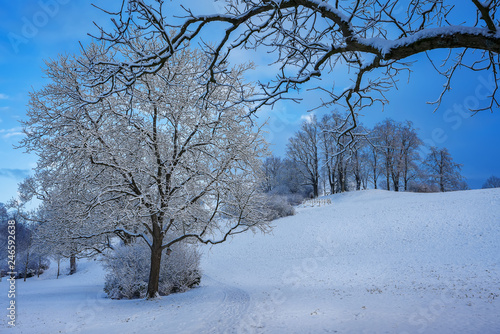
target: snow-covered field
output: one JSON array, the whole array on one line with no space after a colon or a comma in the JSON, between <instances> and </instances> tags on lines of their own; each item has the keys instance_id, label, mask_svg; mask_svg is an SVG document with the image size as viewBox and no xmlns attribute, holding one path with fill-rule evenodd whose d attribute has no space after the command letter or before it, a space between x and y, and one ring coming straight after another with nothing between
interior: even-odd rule
<instances>
[{"instance_id":1,"label":"snow-covered field","mask_svg":"<svg viewBox=\"0 0 500 334\"><path fill-rule=\"evenodd\" d=\"M500 333L500 188L436 194L397 193L371 190L331 196L332 204L319 207L305 207L297 209L297 215L275 221L273 233L267 235L246 233L224 244L204 249L203 267L204 275L201 286L186 293L168 296L155 301L135 300L108 300L102 290L105 274L97 261L81 262L77 274L56 279L54 266L41 277L17 282L17 326L6 329L8 317L1 317L0 332L27 333L323 333ZM7 281L0 282L0 304L7 315Z\"/></svg>"}]
</instances>

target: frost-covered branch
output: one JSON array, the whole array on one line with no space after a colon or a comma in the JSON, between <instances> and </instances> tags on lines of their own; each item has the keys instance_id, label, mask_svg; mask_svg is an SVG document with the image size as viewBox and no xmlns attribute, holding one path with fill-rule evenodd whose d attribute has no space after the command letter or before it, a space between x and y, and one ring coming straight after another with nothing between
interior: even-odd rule
<instances>
[{"instance_id":1,"label":"frost-covered branch","mask_svg":"<svg viewBox=\"0 0 500 334\"><path fill-rule=\"evenodd\" d=\"M470 18L457 17L458 11L452 2L428 0L405 2L390 0L321 1L317 0L245 1L226 0L226 13L196 15L187 7L183 19L168 18L165 14L174 3L161 1L153 2L133 0L124 0L120 11L112 15L115 28L112 32L101 29L101 35L95 37L125 57L119 61L90 61L88 69L91 85L111 82L113 86L105 94L125 90L143 75L159 72L169 58L189 45L198 46L208 57L200 79L207 89L200 93L200 97L205 97L209 86L220 84L216 76L234 51L250 49L265 51L274 56L273 64L277 65L276 79L268 82L263 79L256 94L240 101L253 102L249 112L282 99L297 99L288 94L307 83L332 72L334 68L347 66L353 78L353 86L346 92L336 92L332 103L342 102L351 111L352 117L362 107L388 103L382 94L396 84L398 73L410 67L412 56L439 49L481 51L485 62L484 71L498 72L500 41L496 16L498 2L471 0ZM204 42L205 33L211 29L220 29L220 36L209 42ZM469 67L461 56L449 68ZM498 105L496 93L490 96L490 105L480 109L490 109ZM157 41L153 46L140 41L144 39ZM453 74L455 71L440 71ZM453 75L446 77L447 83Z\"/></svg>"}]
</instances>

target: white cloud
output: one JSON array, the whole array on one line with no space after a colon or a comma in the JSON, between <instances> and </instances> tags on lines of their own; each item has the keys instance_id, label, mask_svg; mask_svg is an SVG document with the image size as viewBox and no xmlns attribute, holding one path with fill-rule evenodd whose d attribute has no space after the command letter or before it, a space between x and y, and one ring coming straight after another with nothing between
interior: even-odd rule
<instances>
[{"instance_id":1,"label":"white cloud","mask_svg":"<svg viewBox=\"0 0 500 334\"><path fill-rule=\"evenodd\" d=\"M5 129L0 129L0 135L3 139L7 139L16 136L24 135L24 134L21 130L23 129L19 127L15 127L17 128Z\"/></svg>"},{"instance_id":2,"label":"white cloud","mask_svg":"<svg viewBox=\"0 0 500 334\"><path fill-rule=\"evenodd\" d=\"M8 139L8 138L16 136L20 136L25 135L21 132L10 132L4 135L3 136L4 139Z\"/></svg>"},{"instance_id":3,"label":"white cloud","mask_svg":"<svg viewBox=\"0 0 500 334\"><path fill-rule=\"evenodd\" d=\"M5 94L1 93L0 94L0 100L5 99L9 99L9 96Z\"/></svg>"},{"instance_id":4,"label":"white cloud","mask_svg":"<svg viewBox=\"0 0 500 334\"><path fill-rule=\"evenodd\" d=\"M300 119L307 122L307 123L311 123L312 122L315 115L314 113L307 113L309 114L301 115Z\"/></svg>"}]
</instances>

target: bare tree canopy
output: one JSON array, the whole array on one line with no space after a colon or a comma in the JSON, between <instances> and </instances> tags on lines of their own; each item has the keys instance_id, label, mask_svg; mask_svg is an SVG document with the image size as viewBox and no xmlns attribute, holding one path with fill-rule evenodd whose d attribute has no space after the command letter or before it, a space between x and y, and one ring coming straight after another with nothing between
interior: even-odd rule
<instances>
[{"instance_id":1,"label":"bare tree canopy","mask_svg":"<svg viewBox=\"0 0 500 334\"><path fill-rule=\"evenodd\" d=\"M299 170L307 184L312 186L313 190L313 197L319 197L320 164L319 155L320 129L316 117L313 116L309 121L303 121L301 128L294 136L290 138L287 147L287 157L301 167Z\"/></svg>"},{"instance_id":2,"label":"bare tree canopy","mask_svg":"<svg viewBox=\"0 0 500 334\"><path fill-rule=\"evenodd\" d=\"M440 192L459 190L463 190L468 188L467 184L461 173L462 165L454 162L452 156L446 148L439 149L435 147L431 147L431 151L425 160L424 164L428 171L431 182L438 186Z\"/></svg>"},{"instance_id":3,"label":"bare tree canopy","mask_svg":"<svg viewBox=\"0 0 500 334\"><path fill-rule=\"evenodd\" d=\"M349 110L352 117L351 122L356 125L356 114L361 108L388 103L383 93L397 84L398 74L411 68L412 56L439 49L448 49L451 53L444 59L435 59L435 54L428 54L429 59L444 78L444 89L435 102L439 106L446 91L450 89L453 76L459 68L487 72L493 77L494 89L488 97L488 102L472 111L491 110L499 106L497 75L499 68L500 37L497 14L498 0L462 2L458 5L469 5L468 17L464 17L454 1L432 0L397 1L393 0L347 0L343 1L299 0L221 0L225 7L225 13L198 15L186 7L184 18L173 20L166 15L176 2L170 1L123 0L121 7L117 13L108 12L113 18L114 30L101 29L99 38L107 46L131 57L118 62L92 61L87 70L92 79L90 85L113 83L104 94L125 90L142 75L159 71L173 54L191 43L197 43L209 57L206 65L207 83L214 83L220 67L237 49L268 51L273 58L272 63L277 65L274 81L260 83L260 92L251 98L253 111L264 105L271 105L280 99L293 98L286 94L297 89L304 83L333 72L340 67L348 70L352 83L348 88L339 90L335 85L335 77L327 89L322 87L331 97L322 105L341 104ZM204 38L211 29L217 30L215 41L204 42ZM159 41L154 46L138 43L139 39ZM440 66L436 61L444 61Z\"/></svg>"},{"instance_id":4,"label":"bare tree canopy","mask_svg":"<svg viewBox=\"0 0 500 334\"><path fill-rule=\"evenodd\" d=\"M495 176L490 176L485 182L482 187L483 189L492 188L500 188L500 178Z\"/></svg>"}]
</instances>

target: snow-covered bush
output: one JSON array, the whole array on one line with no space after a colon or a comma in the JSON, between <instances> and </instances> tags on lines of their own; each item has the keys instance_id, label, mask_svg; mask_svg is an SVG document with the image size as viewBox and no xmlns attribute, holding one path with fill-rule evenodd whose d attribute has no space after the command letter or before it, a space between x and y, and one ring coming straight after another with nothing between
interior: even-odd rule
<instances>
[{"instance_id":1,"label":"snow-covered bush","mask_svg":"<svg viewBox=\"0 0 500 334\"><path fill-rule=\"evenodd\" d=\"M269 221L277 219L283 217L294 215L295 211L293 207L290 203L288 198L284 195L268 195L266 203L266 217Z\"/></svg>"},{"instance_id":2,"label":"snow-covered bush","mask_svg":"<svg viewBox=\"0 0 500 334\"><path fill-rule=\"evenodd\" d=\"M285 196L287 201L291 206L295 206L301 204L306 197L300 194L286 194L288 195L283 195Z\"/></svg>"},{"instance_id":3,"label":"snow-covered bush","mask_svg":"<svg viewBox=\"0 0 500 334\"><path fill-rule=\"evenodd\" d=\"M129 245L123 245L116 247L112 253L105 257L104 262L107 273L104 290L110 298L117 299L123 299L142 298L146 297L150 267L150 249L141 239ZM199 284L201 277L199 266L200 258L200 253L193 247L185 243L177 243L171 249L170 256L165 251L162 256L159 286L159 295L166 295L177 292L183 292Z\"/></svg>"}]
</instances>

